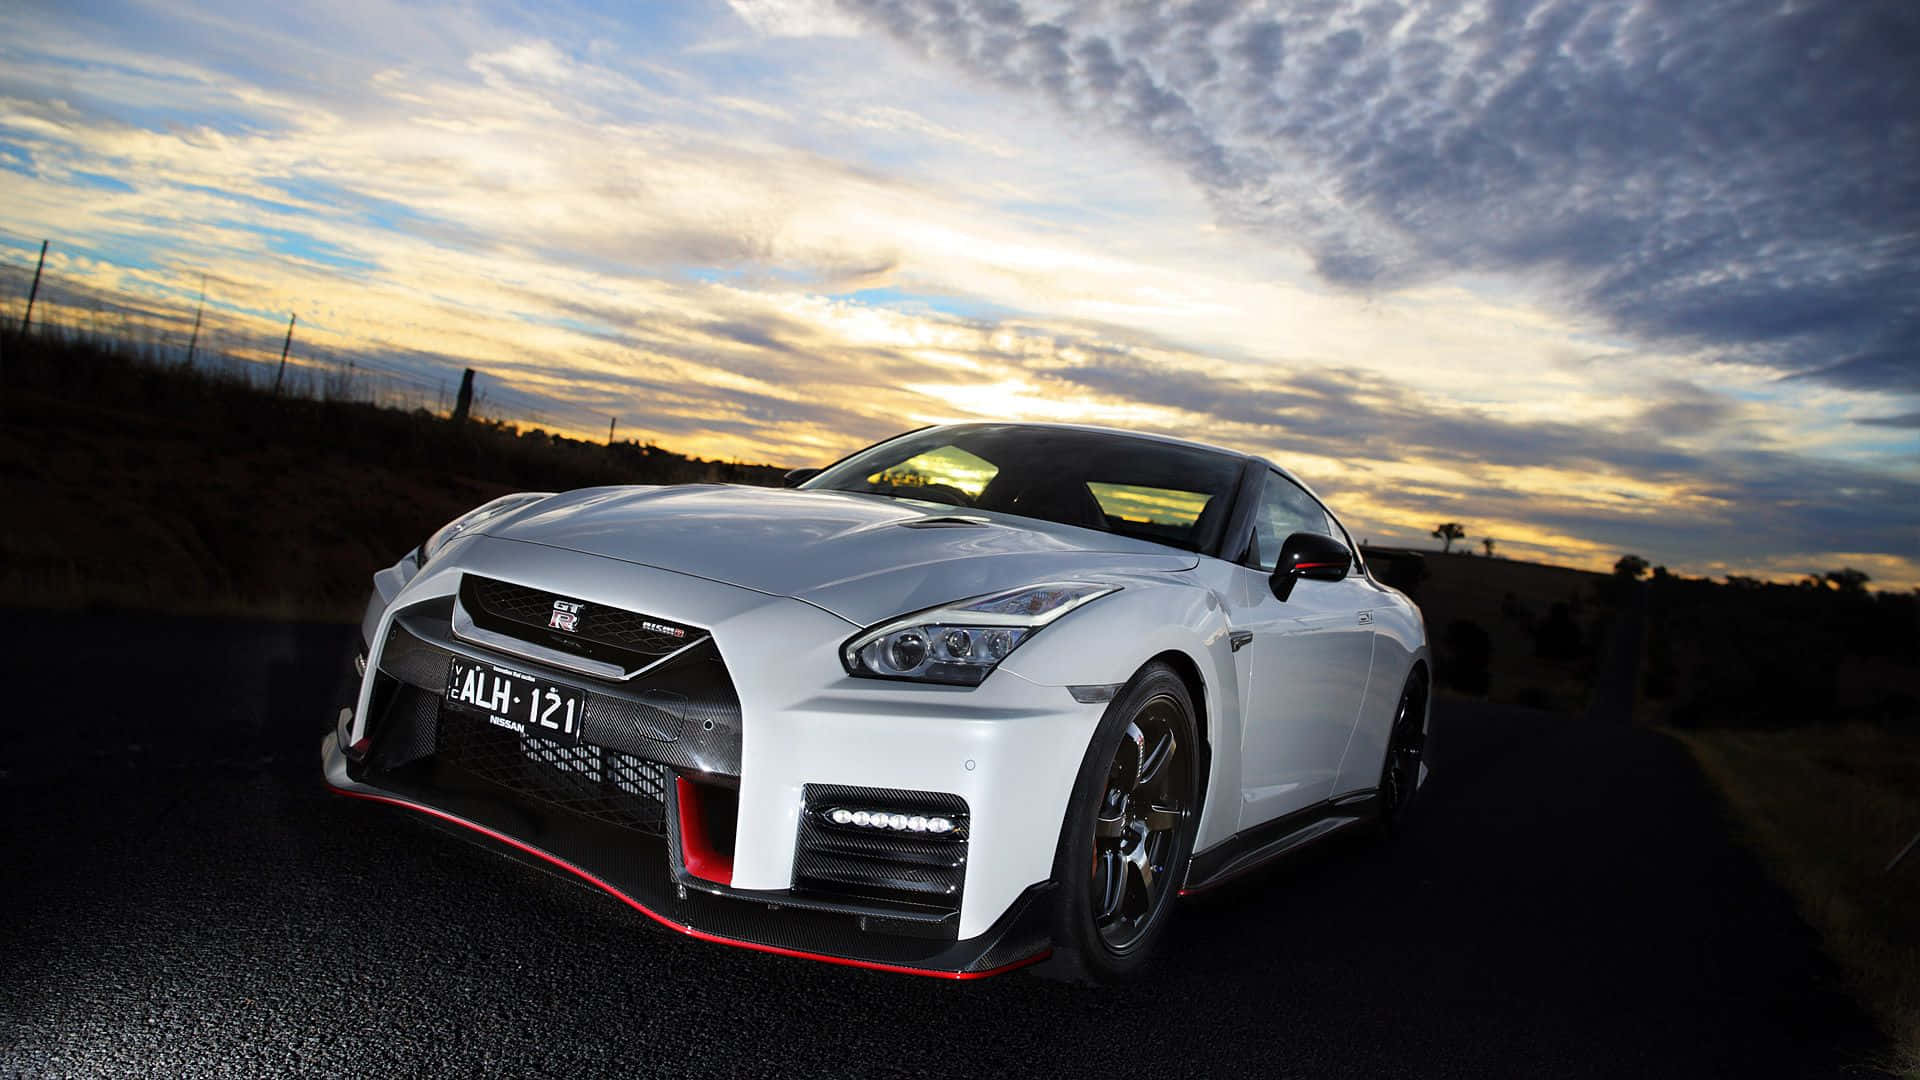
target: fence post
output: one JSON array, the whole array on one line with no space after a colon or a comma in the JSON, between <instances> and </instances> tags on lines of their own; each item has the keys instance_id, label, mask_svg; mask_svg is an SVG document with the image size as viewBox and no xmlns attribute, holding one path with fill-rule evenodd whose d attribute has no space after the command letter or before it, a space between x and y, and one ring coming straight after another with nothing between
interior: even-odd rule
<instances>
[{"instance_id":1,"label":"fence post","mask_svg":"<svg viewBox=\"0 0 1920 1080\"><path fill-rule=\"evenodd\" d=\"M203 275L198 306L190 340L189 350L186 360L186 366L190 368L193 366L197 344L197 336L201 326L204 304L206 277Z\"/></svg>"},{"instance_id":2,"label":"fence post","mask_svg":"<svg viewBox=\"0 0 1920 1080\"><path fill-rule=\"evenodd\" d=\"M43 242L20 329L19 334L23 339L29 330L31 316L42 274L46 255L50 241L43 239Z\"/></svg>"},{"instance_id":3,"label":"fence post","mask_svg":"<svg viewBox=\"0 0 1920 1080\"><path fill-rule=\"evenodd\" d=\"M1907 844L1887 865L1882 872L1884 874L1892 872L1920 842L1920 832L1916 834Z\"/></svg>"},{"instance_id":4,"label":"fence post","mask_svg":"<svg viewBox=\"0 0 1920 1080\"><path fill-rule=\"evenodd\" d=\"M290 314L289 324L273 389L273 396L279 396L297 315Z\"/></svg>"},{"instance_id":5,"label":"fence post","mask_svg":"<svg viewBox=\"0 0 1920 1080\"><path fill-rule=\"evenodd\" d=\"M455 406L451 419L456 425L465 422L468 418L472 399L475 370L468 368L464 371Z\"/></svg>"}]
</instances>

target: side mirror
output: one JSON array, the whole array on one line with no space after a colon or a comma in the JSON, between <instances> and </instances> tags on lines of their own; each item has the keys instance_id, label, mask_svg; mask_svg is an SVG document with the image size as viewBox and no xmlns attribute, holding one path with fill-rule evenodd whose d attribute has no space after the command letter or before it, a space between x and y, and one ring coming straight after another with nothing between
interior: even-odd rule
<instances>
[{"instance_id":1,"label":"side mirror","mask_svg":"<svg viewBox=\"0 0 1920 1080\"><path fill-rule=\"evenodd\" d=\"M1342 543L1324 535L1306 532L1297 532L1288 537L1283 545L1278 563L1270 581L1273 594L1281 601L1287 601L1297 580L1339 581L1347 575L1352 565L1352 554Z\"/></svg>"},{"instance_id":2,"label":"side mirror","mask_svg":"<svg viewBox=\"0 0 1920 1080\"><path fill-rule=\"evenodd\" d=\"M822 472L824 469L808 467L792 469L784 474L784 486L791 488L796 487Z\"/></svg>"}]
</instances>

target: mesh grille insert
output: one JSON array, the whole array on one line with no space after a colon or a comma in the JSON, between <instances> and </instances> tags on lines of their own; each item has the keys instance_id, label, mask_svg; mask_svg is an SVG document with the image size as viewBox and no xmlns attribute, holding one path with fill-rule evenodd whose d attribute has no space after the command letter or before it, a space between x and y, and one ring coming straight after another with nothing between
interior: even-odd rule
<instances>
[{"instance_id":1,"label":"mesh grille insert","mask_svg":"<svg viewBox=\"0 0 1920 1080\"><path fill-rule=\"evenodd\" d=\"M460 588L461 602L476 625L508 636L626 666L638 667L699 641L706 632L654 616L583 601L522 585L466 574Z\"/></svg>"},{"instance_id":2,"label":"mesh grille insert","mask_svg":"<svg viewBox=\"0 0 1920 1080\"><path fill-rule=\"evenodd\" d=\"M480 717L444 708L438 723L437 751L440 759L519 796L611 824L658 836L665 834L666 785L670 782L669 771L662 765L590 744L564 744L495 727Z\"/></svg>"}]
</instances>

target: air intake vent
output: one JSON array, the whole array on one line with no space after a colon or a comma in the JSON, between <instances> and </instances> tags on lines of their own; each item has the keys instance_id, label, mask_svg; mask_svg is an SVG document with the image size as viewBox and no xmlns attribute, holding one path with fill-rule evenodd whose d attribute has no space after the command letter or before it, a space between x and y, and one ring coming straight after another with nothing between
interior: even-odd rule
<instances>
[{"instance_id":1,"label":"air intake vent","mask_svg":"<svg viewBox=\"0 0 1920 1080\"><path fill-rule=\"evenodd\" d=\"M657 836L664 835L666 786L671 773L662 765L589 744L562 744L493 727L484 718L441 709L437 727L437 753L442 761L507 790L514 795L614 825Z\"/></svg>"},{"instance_id":2,"label":"air intake vent","mask_svg":"<svg viewBox=\"0 0 1920 1080\"><path fill-rule=\"evenodd\" d=\"M924 910L952 912L959 911L967 853L967 807L964 800L951 794L809 785L803 790L806 807L797 842L794 887L804 893L901 904ZM835 817L861 816L866 823L836 822ZM928 828L928 822L940 822L945 828Z\"/></svg>"},{"instance_id":3,"label":"air intake vent","mask_svg":"<svg viewBox=\"0 0 1920 1080\"><path fill-rule=\"evenodd\" d=\"M901 522L900 526L906 528L977 528L988 527L993 523L988 519L981 517L953 516L939 516L922 518Z\"/></svg>"}]
</instances>

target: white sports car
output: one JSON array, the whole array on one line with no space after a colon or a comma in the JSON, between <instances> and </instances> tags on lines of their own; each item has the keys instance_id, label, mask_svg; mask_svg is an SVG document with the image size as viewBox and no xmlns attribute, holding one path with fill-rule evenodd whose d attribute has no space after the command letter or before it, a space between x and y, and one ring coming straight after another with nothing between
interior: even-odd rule
<instances>
[{"instance_id":1,"label":"white sports car","mask_svg":"<svg viewBox=\"0 0 1920 1080\"><path fill-rule=\"evenodd\" d=\"M905 972L967 978L1007 971L1051 955L1076 977L1124 977L1147 960L1176 900L1351 824L1397 824L1423 779L1430 657L1418 608L1371 577L1347 531L1302 482L1263 459L1179 440L1063 425L978 423L919 429L820 469L795 470L786 490L714 485L603 488L499 498L451 523L376 578L334 733L323 742L324 777L336 791L419 810L575 874L679 932L751 948Z\"/></svg>"}]
</instances>

